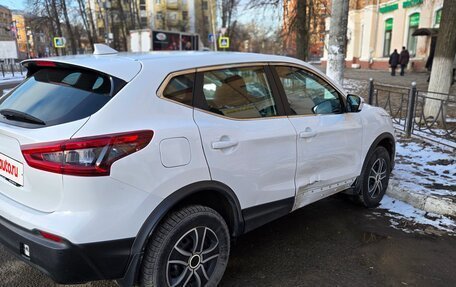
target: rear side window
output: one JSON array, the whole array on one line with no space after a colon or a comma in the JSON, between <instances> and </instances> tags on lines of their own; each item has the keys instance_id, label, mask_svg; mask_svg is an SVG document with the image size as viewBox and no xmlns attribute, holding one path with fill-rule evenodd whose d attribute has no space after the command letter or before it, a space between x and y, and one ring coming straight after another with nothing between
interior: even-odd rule
<instances>
[{"instance_id":1,"label":"rear side window","mask_svg":"<svg viewBox=\"0 0 456 287\"><path fill-rule=\"evenodd\" d=\"M166 87L163 92L163 97L176 101L192 107L193 97L194 74L189 74L187 75L183 75L177 76L171 79Z\"/></svg>"},{"instance_id":2,"label":"rear side window","mask_svg":"<svg viewBox=\"0 0 456 287\"><path fill-rule=\"evenodd\" d=\"M204 99L206 100L208 108L211 112L229 117L242 119L251 118L258 118L275 116L278 114L272 93L268 83L264 67L246 67L209 71L204 73L203 91Z\"/></svg>"},{"instance_id":3,"label":"rear side window","mask_svg":"<svg viewBox=\"0 0 456 287\"><path fill-rule=\"evenodd\" d=\"M0 120L21 126L33 123L22 119L16 116L11 116L11 113L30 116L43 122L42 126L50 126L78 120L89 116L96 112L104 106L125 83L121 80L113 78L113 80L108 76L93 71L83 70L51 68L46 68L37 71L12 92L0 98L0 114L5 115Z\"/></svg>"}]
</instances>

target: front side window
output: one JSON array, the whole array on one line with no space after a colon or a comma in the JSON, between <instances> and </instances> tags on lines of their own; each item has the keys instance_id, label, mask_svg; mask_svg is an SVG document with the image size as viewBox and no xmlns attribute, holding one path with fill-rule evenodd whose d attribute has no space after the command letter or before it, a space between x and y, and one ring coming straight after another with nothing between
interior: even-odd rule
<instances>
[{"instance_id":1,"label":"front side window","mask_svg":"<svg viewBox=\"0 0 456 287\"><path fill-rule=\"evenodd\" d=\"M190 74L177 76L171 79L163 91L163 97L172 100L176 101L183 104L191 106L192 105L193 97L194 73Z\"/></svg>"},{"instance_id":2,"label":"front side window","mask_svg":"<svg viewBox=\"0 0 456 287\"><path fill-rule=\"evenodd\" d=\"M268 83L264 67L246 67L244 68L233 68L204 72L203 93L204 98L207 103L208 110L214 113L234 118L256 118L276 116L278 114L271 90Z\"/></svg>"},{"instance_id":3,"label":"front side window","mask_svg":"<svg viewBox=\"0 0 456 287\"><path fill-rule=\"evenodd\" d=\"M343 112L342 106L338 92L329 84L320 78L299 68L292 67L278 66L276 70L291 109L291 112L296 115L330 114L339 113Z\"/></svg>"}]
</instances>

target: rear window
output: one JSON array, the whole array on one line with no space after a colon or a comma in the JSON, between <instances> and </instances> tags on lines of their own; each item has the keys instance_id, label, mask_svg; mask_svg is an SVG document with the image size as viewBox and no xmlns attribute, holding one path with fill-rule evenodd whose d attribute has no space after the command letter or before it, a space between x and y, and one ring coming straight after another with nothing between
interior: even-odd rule
<instances>
[{"instance_id":1,"label":"rear window","mask_svg":"<svg viewBox=\"0 0 456 287\"><path fill-rule=\"evenodd\" d=\"M18 87L10 93L0 98L0 114L7 115L12 111L14 115L18 114L30 116L45 123L39 126L50 126L69 122L85 118L96 112L104 106L125 83L121 80L107 76L93 71L72 69L46 68L37 71ZM0 116L1 121L16 125L30 127L36 126L33 122L27 121L17 117L8 116Z\"/></svg>"}]
</instances>

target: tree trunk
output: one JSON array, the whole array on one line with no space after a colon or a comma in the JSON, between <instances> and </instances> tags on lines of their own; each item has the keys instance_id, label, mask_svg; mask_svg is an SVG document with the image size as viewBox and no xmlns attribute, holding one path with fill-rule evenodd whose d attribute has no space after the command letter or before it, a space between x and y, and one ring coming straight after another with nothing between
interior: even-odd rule
<instances>
[{"instance_id":1,"label":"tree trunk","mask_svg":"<svg viewBox=\"0 0 456 287\"><path fill-rule=\"evenodd\" d=\"M84 28L86 29L89 40L92 49L93 51L94 45L94 40L93 38L91 29L89 24L88 19L87 11L85 5L85 0L78 0L79 9L83 22ZM77 39L79 43L78 46L81 47L81 44L80 37L75 38Z\"/></svg>"},{"instance_id":2,"label":"tree trunk","mask_svg":"<svg viewBox=\"0 0 456 287\"><path fill-rule=\"evenodd\" d=\"M95 24L93 16L93 11L91 5L91 1L87 1L88 5L88 16L90 23L91 28L93 33L94 43L96 43L99 41L98 36L98 30L97 32L98 27ZM86 0L80 0L83 2Z\"/></svg>"},{"instance_id":3,"label":"tree trunk","mask_svg":"<svg viewBox=\"0 0 456 287\"><path fill-rule=\"evenodd\" d=\"M431 73L428 91L436 93L428 93L429 96L437 99L426 99L424 110L424 115L426 119L436 119L440 121L444 121L446 114L446 108L441 100L447 100L450 89L453 75L453 65L456 53L456 1L445 0L443 5L441 22L438 35L435 54Z\"/></svg>"},{"instance_id":4,"label":"tree trunk","mask_svg":"<svg viewBox=\"0 0 456 287\"><path fill-rule=\"evenodd\" d=\"M134 5L133 1L130 1L128 5L128 11L130 15L129 17L130 19L131 24L130 29L130 30L132 29L136 29L136 24L135 17L133 11L133 5ZM154 19L150 20L153 21L153 20Z\"/></svg>"},{"instance_id":5,"label":"tree trunk","mask_svg":"<svg viewBox=\"0 0 456 287\"><path fill-rule=\"evenodd\" d=\"M293 13L296 18L293 25L295 29L296 33L296 56L297 58L305 61L307 57L308 51L309 38L308 23L308 0L297 0L296 12Z\"/></svg>"},{"instance_id":6,"label":"tree trunk","mask_svg":"<svg viewBox=\"0 0 456 287\"><path fill-rule=\"evenodd\" d=\"M68 13L66 5L66 0L61 0L61 5L63 12L65 20L65 22L69 35L71 46L71 51L73 55L77 54L77 49L75 37L73 31L68 15Z\"/></svg>"},{"instance_id":7,"label":"tree trunk","mask_svg":"<svg viewBox=\"0 0 456 287\"><path fill-rule=\"evenodd\" d=\"M125 52L128 48L127 47L127 40L126 23L126 19L122 4L122 0L118 0L117 3L119 11L120 23L120 28L122 35L123 48L120 50L125 50Z\"/></svg>"},{"instance_id":8,"label":"tree trunk","mask_svg":"<svg viewBox=\"0 0 456 287\"><path fill-rule=\"evenodd\" d=\"M54 24L53 17L50 7L50 2L49 4L48 0L45 0L44 3L47 16L48 17L48 21L51 27L51 33L50 38L51 36L51 42L53 42L53 38L56 37L57 32ZM58 55L59 53L57 48L52 44L52 46L54 49L55 54Z\"/></svg>"},{"instance_id":9,"label":"tree trunk","mask_svg":"<svg viewBox=\"0 0 456 287\"><path fill-rule=\"evenodd\" d=\"M343 80L345 64L346 45L349 4L349 0L335 0L332 2L330 24L328 52L328 62L326 74L337 83L341 85L343 84Z\"/></svg>"},{"instance_id":10,"label":"tree trunk","mask_svg":"<svg viewBox=\"0 0 456 287\"><path fill-rule=\"evenodd\" d=\"M58 36L56 37L63 37L62 28L61 30L61 25L57 8L56 0L51 0L51 5L52 17L54 20L56 24ZM66 52L65 48L58 48L57 50L59 55L59 50L61 55L66 55Z\"/></svg>"}]
</instances>

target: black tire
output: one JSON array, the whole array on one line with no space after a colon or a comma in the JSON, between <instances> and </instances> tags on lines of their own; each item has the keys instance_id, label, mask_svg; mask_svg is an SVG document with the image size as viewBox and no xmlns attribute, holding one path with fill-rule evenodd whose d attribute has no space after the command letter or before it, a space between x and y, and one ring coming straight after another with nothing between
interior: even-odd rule
<instances>
[{"instance_id":1,"label":"black tire","mask_svg":"<svg viewBox=\"0 0 456 287\"><path fill-rule=\"evenodd\" d=\"M377 207L385 194L388 185L391 169L391 165L389 153L384 147L378 146L370 156L361 176L362 179L360 188L359 197L360 202L367 208Z\"/></svg>"},{"instance_id":2,"label":"black tire","mask_svg":"<svg viewBox=\"0 0 456 287\"><path fill-rule=\"evenodd\" d=\"M183 286L186 281L188 286L217 286L225 271L228 261L230 249L230 239L228 227L222 216L212 209L204 206L194 205L183 208L172 213L164 220L153 234L146 249L142 264L140 282L141 286L153 287L172 286Z\"/></svg>"}]
</instances>

